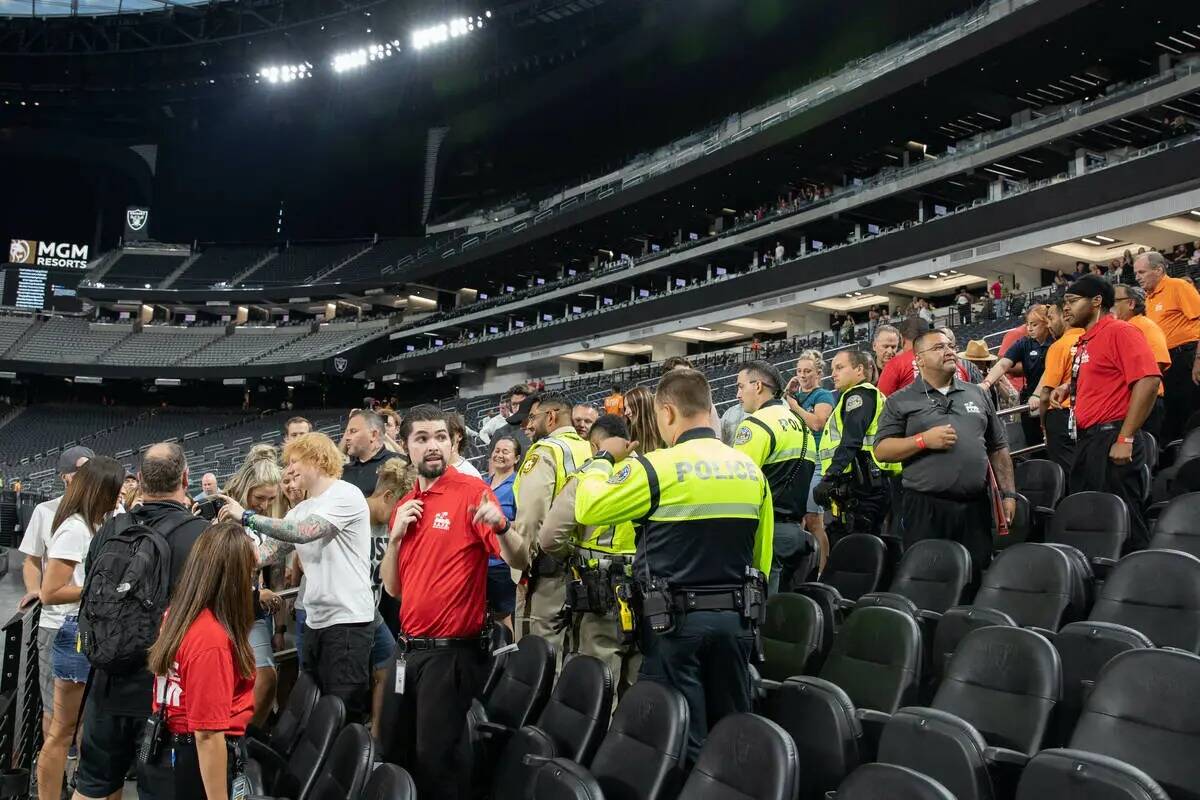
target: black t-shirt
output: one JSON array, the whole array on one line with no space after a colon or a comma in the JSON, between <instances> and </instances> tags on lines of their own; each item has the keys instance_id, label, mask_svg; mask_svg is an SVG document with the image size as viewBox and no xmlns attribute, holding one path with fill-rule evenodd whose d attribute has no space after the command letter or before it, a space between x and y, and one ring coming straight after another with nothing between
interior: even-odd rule
<instances>
[{"instance_id":1,"label":"black t-shirt","mask_svg":"<svg viewBox=\"0 0 1200 800\"><path fill-rule=\"evenodd\" d=\"M164 531L174 528L167 536L171 551L170 586L173 592L195 542L210 525L209 521L193 515L180 504L170 501L156 501L143 504L130 512L137 520L155 529ZM97 710L105 714L145 717L150 714L153 679L148 669L144 668L132 673L110 674L95 668L88 702L95 703ZM89 558L114 530L114 519L103 525L94 537L89 547Z\"/></svg>"},{"instance_id":2,"label":"black t-shirt","mask_svg":"<svg viewBox=\"0 0 1200 800\"><path fill-rule=\"evenodd\" d=\"M1023 396L1027 396L1040 382L1045 366L1045 354L1056 339L1049 337L1042 344L1027 335L1018 340L1003 354L1005 358L1022 365L1027 388Z\"/></svg>"},{"instance_id":3,"label":"black t-shirt","mask_svg":"<svg viewBox=\"0 0 1200 800\"><path fill-rule=\"evenodd\" d=\"M387 461L394 458L407 459L401 454L382 448L375 456L365 462L353 458L345 465L341 479L357 487L362 493L364 497L368 497L374 493L377 482L379 468Z\"/></svg>"}]
</instances>

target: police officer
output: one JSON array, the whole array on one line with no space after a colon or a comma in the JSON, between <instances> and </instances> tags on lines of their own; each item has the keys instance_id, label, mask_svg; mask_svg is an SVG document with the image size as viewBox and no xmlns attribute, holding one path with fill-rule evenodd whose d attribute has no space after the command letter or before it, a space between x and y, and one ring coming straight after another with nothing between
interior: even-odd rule
<instances>
[{"instance_id":1,"label":"police officer","mask_svg":"<svg viewBox=\"0 0 1200 800\"><path fill-rule=\"evenodd\" d=\"M804 532L802 524L807 505L807 493L816 465L817 445L813 434L798 415L794 414L780 397L785 384L778 370L770 362L751 361L737 374L737 397L747 416L738 427L733 442L734 448L751 458L767 478L771 490L774 512L773 562L768 583L770 592L775 594L781 584L790 587L793 574L814 550L812 538ZM807 580L807 575L801 575L799 580Z\"/></svg>"},{"instance_id":2,"label":"police officer","mask_svg":"<svg viewBox=\"0 0 1200 800\"><path fill-rule=\"evenodd\" d=\"M768 482L751 459L720 442L711 426L711 393L704 375L692 369L678 369L664 375L657 387L654 405L659 431L669 447L625 460L638 443L615 437L605 440L595 458L581 471L576 501L576 521L584 525L604 525L633 520L643 521L636 539L635 571L641 590L640 638L643 662L638 680L653 680L675 687L686 697L689 708L688 757L694 761L710 727L727 714L749 711L751 698L749 664L754 648L756 626L765 606L764 577L772 562L773 510Z\"/></svg>"},{"instance_id":3,"label":"police officer","mask_svg":"<svg viewBox=\"0 0 1200 800\"><path fill-rule=\"evenodd\" d=\"M566 650L596 657L608 665L619 697L636 681L642 658L636 644L631 602L634 593L633 560L635 552L634 523L622 522L614 525L582 526L576 522L575 510L578 481L569 476L565 487L555 499L538 535L538 543L543 553L567 562L567 599L559 625L571 627ZM600 442L613 437L628 439L629 431L623 415L605 414L592 423L588 439L593 452L600 450Z\"/></svg>"},{"instance_id":4,"label":"police officer","mask_svg":"<svg viewBox=\"0 0 1200 800\"><path fill-rule=\"evenodd\" d=\"M1004 427L983 388L964 382L956 374L958 367L953 345L941 331L929 331L918 336L913 344L920 372L915 382L888 397L876 434L875 457L884 462L903 462L903 496L901 513L906 545L925 537L958 540L971 554L975 581L990 559L995 508L990 487L989 466L1002 493L1003 514L1010 523L1015 512L1014 476Z\"/></svg>"},{"instance_id":5,"label":"police officer","mask_svg":"<svg viewBox=\"0 0 1200 800\"><path fill-rule=\"evenodd\" d=\"M555 497L561 492L567 480L591 455L591 448L575 431L571 418L572 402L560 394L545 394L534 399L522 424L532 443L513 482L516 512L513 528L520 541L519 556L509 565L524 572L525 586L518 586L516 638L530 634L542 636L556 646L557 652L562 653L562 633L554 630L554 618L563 606L565 585L564 566L561 561L542 554L537 546L538 532Z\"/></svg>"},{"instance_id":6,"label":"police officer","mask_svg":"<svg viewBox=\"0 0 1200 800\"><path fill-rule=\"evenodd\" d=\"M836 354L830 366L833 382L840 395L823 432L819 455L823 478L813 495L817 502L831 509L841 524L842 533L879 533L884 517L889 509L890 478L900 474L900 465L879 461L874 449L880 418L887 400L870 379L873 374L872 356L858 350L843 350Z\"/></svg>"}]
</instances>

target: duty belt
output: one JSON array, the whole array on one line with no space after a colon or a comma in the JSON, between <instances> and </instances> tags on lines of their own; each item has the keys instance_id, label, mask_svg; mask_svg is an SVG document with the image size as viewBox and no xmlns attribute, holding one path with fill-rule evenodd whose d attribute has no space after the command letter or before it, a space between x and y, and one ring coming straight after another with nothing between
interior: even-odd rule
<instances>
[{"instance_id":1,"label":"duty belt","mask_svg":"<svg viewBox=\"0 0 1200 800\"><path fill-rule=\"evenodd\" d=\"M596 561L601 568L607 568L613 565L624 566L633 563L634 558L633 554L619 554L582 547L577 547L575 553L578 560L585 563Z\"/></svg>"},{"instance_id":2,"label":"duty belt","mask_svg":"<svg viewBox=\"0 0 1200 800\"><path fill-rule=\"evenodd\" d=\"M680 589L672 592L672 600L678 610L683 612L702 611L741 611L743 607L742 592L741 587L713 588Z\"/></svg>"},{"instance_id":3,"label":"duty belt","mask_svg":"<svg viewBox=\"0 0 1200 800\"><path fill-rule=\"evenodd\" d=\"M465 649L487 649L489 638L482 634L471 637L439 638L429 637L407 637L402 634L396 639L397 652L401 654L450 648Z\"/></svg>"}]
</instances>

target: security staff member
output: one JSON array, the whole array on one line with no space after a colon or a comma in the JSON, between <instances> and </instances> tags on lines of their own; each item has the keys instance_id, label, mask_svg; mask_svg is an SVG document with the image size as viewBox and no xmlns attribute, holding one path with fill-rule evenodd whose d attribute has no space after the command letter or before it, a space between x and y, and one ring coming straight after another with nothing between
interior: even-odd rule
<instances>
[{"instance_id":1,"label":"security staff member","mask_svg":"<svg viewBox=\"0 0 1200 800\"><path fill-rule=\"evenodd\" d=\"M1128 322L1143 334L1161 371L1166 372L1171 367L1171 357L1165 336L1157 323L1145 316L1146 304L1146 294L1140 287L1123 284L1114 284L1114 302L1111 312L1114 318ZM1165 413L1164 394L1164 386L1160 383L1156 399L1142 429L1156 438L1160 437Z\"/></svg>"},{"instance_id":2,"label":"security staff member","mask_svg":"<svg viewBox=\"0 0 1200 800\"><path fill-rule=\"evenodd\" d=\"M1052 390L1067 380L1078 340L1083 332L1082 328L1072 327L1068 328L1062 316L1062 300L1060 299L1049 305L1051 329L1058 335L1055 341L1048 349L1044 360L1043 373L1036 390L1039 396L1046 453L1048 458L1061 466L1065 474L1069 474L1074 462L1075 441L1070 432L1070 397L1063 398L1061 404L1051 398Z\"/></svg>"},{"instance_id":3,"label":"security staff member","mask_svg":"<svg viewBox=\"0 0 1200 800\"><path fill-rule=\"evenodd\" d=\"M509 565L523 572L524 584L518 586L516 638L529 634L541 636L555 645L558 653L563 653L563 635L555 631L554 619L563 605L565 588L564 565L559 560L543 555L537 547L538 534L554 498L561 492L569 476L591 457L591 448L575 431L571 418L572 402L562 395L545 393L534 400L523 425L532 443L513 482L517 513L512 527L520 545L518 558Z\"/></svg>"},{"instance_id":4,"label":"security staff member","mask_svg":"<svg viewBox=\"0 0 1200 800\"><path fill-rule=\"evenodd\" d=\"M581 526L576 521L575 511L578 480L569 475L566 485L555 499L538 534L538 543L543 553L567 562L567 603L560 624L571 625L566 650L596 657L608 665L619 697L636 681L642 660L634 635L633 609L631 602L634 579L635 530L632 522L595 526ZM593 452L600 450L600 442L613 437L628 439L629 431L623 415L605 414L592 423L588 439Z\"/></svg>"},{"instance_id":5,"label":"security staff member","mask_svg":"<svg viewBox=\"0 0 1200 800\"><path fill-rule=\"evenodd\" d=\"M792 575L807 555L813 552L813 544L801 525L807 506L808 489L815 469L817 446L813 434L798 415L793 413L780 397L785 384L778 370L767 361L750 361L737 374L737 398L748 415L737 428L733 444L734 448L751 458L766 477L771 489L775 519L773 550L774 555L768 583L770 592L775 593L781 585L790 586Z\"/></svg>"},{"instance_id":6,"label":"security staff member","mask_svg":"<svg viewBox=\"0 0 1200 800\"><path fill-rule=\"evenodd\" d=\"M900 465L877 460L875 453L876 436L886 397L868 380L873 371L870 354L854 350L845 350L836 354L831 365L832 378L840 396L825 428L819 454L823 478L814 495L826 508L839 504L829 499L842 490L848 474L853 513L839 506L835 514L843 524L845 533L862 532L878 534L889 507L888 476L899 475Z\"/></svg>"},{"instance_id":7,"label":"security staff member","mask_svg":"<svg viewBox=\"0 0 1200 800\"><path fill-rule=\"evenodd\" d=\"M1200 352L1196 346L1200 336L1200 294L1189 280L1166 276L1167 262L1159 252L1149 252L1138 256L1133 266L1137 282L1146 292L1147 316L1159 326L1165 335L1171 358L1171 366L1164 375L1165 394L1164 399L1166 413L1162 431L1166 443L1181 436L1186 422L1200 404Z\"/></svg>"},{"instance_id":8,"label":"security staff member","mask_svg":"<svg viewBox=\"0 0 1200 800\"><path fill-rule=\"evenodd\" d=\"M1070 492L1097 491L1119 495L1129 508L1132 528L1127 550L1146 548L1149 538L1142 513L1142 500L1144 489L1145 437L1138 433L1154 403L1161 380L1158 366L1144 337L1134 326L1110 317L1114 294L1113 286L1098 276L1086 275L1069 285L1064 296L1067 321L1085 330L1077 345L1068 382L1054 389L1052 396L1056 401L1070 396L1077 442L1074 465L1069 473Z\"/></svg>"},{"instance_id":9,"label":"security staff member","mask_svg":"<svg viewBox=\"0 0 1200 800\"><path fill-rule=\"evenodd\" d=\"M906 545L925 538L953 539L963 544L972 555L974 581L990 561L994 507L989 475L989 464L1003 495L1003 513L1010 522L1015 512L1015 491L1013 469L1003 425L984 390L957 377L955 349L946 336L937 330L920 335L914 343L920 374L914 383L888 398L877 432L876 457L883 461L903 462L903 494L901 514Z\"/></svg>"},{"instance_id":10,"label":"security staff member","mask_svg":"<svg viewBox=\"0 0 1200 800\"><path fill-rule=\"evenodd\" d=\"M625 460L638 443L614 437L604 441L595 459L582 470L576 501L576 520L583 525L604 525L639 519L643 523L636 540L635 573L641 583L641 647L644 659L638 680L654 680L677 688L687 699L689 710L688 758L694 761L710 727L729 713L749 711L751 699L749 669L763 589L763 578L772 562L773 512L769 486L758 467L746 456L721 443L710 426L711 395L705 375L690 369L677 369L663 376L655 393L655 412L661 436L671 446Z\"/></svg>"}]
</instances>

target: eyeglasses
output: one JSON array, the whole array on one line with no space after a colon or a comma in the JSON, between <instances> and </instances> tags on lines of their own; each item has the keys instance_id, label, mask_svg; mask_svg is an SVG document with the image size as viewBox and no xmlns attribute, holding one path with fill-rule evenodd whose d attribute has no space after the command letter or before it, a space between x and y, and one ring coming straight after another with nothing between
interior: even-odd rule
<instances>
[{"instance_id":1,"label":"eyeglasses","mask_svg":"<svg viewBox=\"0 0 1200 800\"><path fill-rule=\"evenodd\" d=\"M936 352L953 352L954 346L948 343L940 343L920 351L921 353Z\"/></svg>"}]
</instances>

